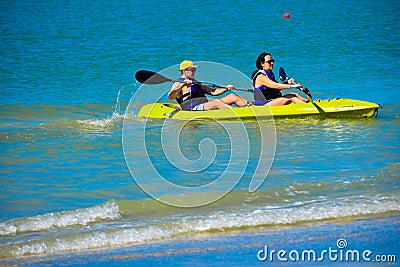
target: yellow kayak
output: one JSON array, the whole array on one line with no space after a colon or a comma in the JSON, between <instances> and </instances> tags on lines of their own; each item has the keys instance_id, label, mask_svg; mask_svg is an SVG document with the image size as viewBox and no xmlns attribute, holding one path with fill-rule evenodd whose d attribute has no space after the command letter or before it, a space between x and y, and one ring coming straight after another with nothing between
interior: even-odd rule
<instances>
[{"instance_id":1,"label":"yellow kayak","mask_svg":"<svg viewBox=\"0 0 400 267\"><path fill-rule=\"evenodd\" d=\"M344 117L372 117L377 111L380 106L375 103L357 100L343 98L331 99L303 103L299 103L280 106L262 106L236 107L231 109L227 109L200 111L191 111L179 110L179 104L167 103L158 103L148 104L142 107L138 114L138 118L147 118L164 119L168 118L188 120L193 119L225 119L229 120L238 118L247 120L267 118L283 118L298 117L315 116L339 118Z\"/></svg>"}]
</instances>

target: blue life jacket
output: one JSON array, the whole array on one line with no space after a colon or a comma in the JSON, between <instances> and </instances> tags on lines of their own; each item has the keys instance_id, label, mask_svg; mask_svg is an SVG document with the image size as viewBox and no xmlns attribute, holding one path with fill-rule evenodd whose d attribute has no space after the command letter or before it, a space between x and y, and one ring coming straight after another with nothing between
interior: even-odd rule
<instances>
[{"instance_id":1,"label":"blue life jacket","mask_svg":"<svg viewBox=\"0 0 400 267\"><path fill-rule=\"evenodd\" d=\"M254 104L257 105L264 105L270 101L271 100L277 98L282 97L282 94L280 90L272 88L267 87L263 85L259 87L255 87L255 83L257 76L261 74L265 75L270 79L275 82L277 82L275 78L275 76L273 72L269 72L263 69L262 70L258 70L257 72L252 79L253 86L254 90Z\"/></svg>"},{"instance_id":2,"label":"blue life jacket","mask_svg":"<svg viewBox=\"0 0 400 267\"><path fill-rule=\"evenodd\" d=\"M194 83L196 84L191 85L188 92L184 94L180 97L177 97L176 100L180 105L183 110L192 110L195 106L208 102L208 100L201 86L202 85L198 83ZM184 82L185 78L180 78L179 80L180 82Z\"/></svg>"}]
</instances>

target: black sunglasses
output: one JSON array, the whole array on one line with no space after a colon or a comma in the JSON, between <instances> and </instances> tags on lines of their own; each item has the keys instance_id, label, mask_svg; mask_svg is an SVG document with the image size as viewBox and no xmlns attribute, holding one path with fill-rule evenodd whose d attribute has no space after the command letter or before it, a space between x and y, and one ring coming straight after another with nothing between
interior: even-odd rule
<instances>
[{"instance_id":1,"label":"black sunglasses","mask_svg":"<svg viewBox=\"0 0 400 267\"><path fill-rule=\"evenodd\" d=\"M185 69L187 71L195 72L196 70L196 68L194 67L190 67Z\"/></svg>"},{"instance_id":2,"label":"black sunglasses","mask_svg":"<svg viewBox=\"0 0 400 267\"><path fill-rule=\"evenodd\" d=\"M274 63L276 61L272 59L264 62L267 62L269 64Z\"/></svg>"}]
</instances>

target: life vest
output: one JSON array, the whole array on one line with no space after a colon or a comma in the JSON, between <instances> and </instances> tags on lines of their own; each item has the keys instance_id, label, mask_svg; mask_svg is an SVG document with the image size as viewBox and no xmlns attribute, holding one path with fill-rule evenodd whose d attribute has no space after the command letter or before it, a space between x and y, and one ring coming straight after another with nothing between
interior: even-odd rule
<instances>
[{"instance_id":1,"label":"life vest","mask_svg":"<svg viewBox=\"0 0 400 267\"><path fill-rule=\"evenodd\" d=\"M177 97L176 100L180 105L183 110L192 110L195 106L208 102L208 100L201 86L202 85L198 83L194 83L196 84L191 85L188 92L184 94L180 97ZM180 82L184 82L185 78L180 78L179 80Z\"/></svg>"},{"instance_id":2,"label":"life vest","mask_svg":"<svg viewBox=\"0 0 400 267\"><path fill-rule=\"evenodd\" d=\"M257 72L252 79L253 86L254 92L254 104L257 105L264 105L270 101L268 100L271 100L277 98L282 97L282 94L280 90L272 88L267 87L263 85L259 87L255 87L255 83L257 76L261 74L265 75L270 79L275 82L277 82L275 78L275 76L273 72L267 72L266 70L262 69L257 71Z\"/></svg>"}]
</instances>

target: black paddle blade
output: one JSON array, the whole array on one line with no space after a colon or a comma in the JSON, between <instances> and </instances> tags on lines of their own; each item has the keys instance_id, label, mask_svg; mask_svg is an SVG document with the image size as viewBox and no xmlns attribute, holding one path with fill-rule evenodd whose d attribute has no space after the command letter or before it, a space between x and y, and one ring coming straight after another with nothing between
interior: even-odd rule
<instances>
[{"instance_id":1,"label":"black paddle blade","mask_svg":"<svg viewBox=\"0 0 400 267\"><path fill-rule=\"evenodd\" d=\"M161 84L167 82L171 82L172 80L165 77L161 75L151 71L145 70L140 70L136 72L135 76L136 80L140 83L147 84Z\"/></svg>"},{"instance_id":2,"label":"black paddle blade","mask_svg":"<svg viewBox=\"0 0 400 267\"><path fill-rule=\"evenodd\" d=\"M300 90L306 94L310 101L312 101L312 97L311 93L308 88L302 87Z\"/></svg>"},{"instance_id":3,"label":"black paddle blade","mask_svg":"<svg viewBox=\"0 0 400 267\"><path fill-rule=\"evenodd\" d=\"M281 81L285 81L287 78L287 76L284 69L281 67L279 69L279 77Z\"/></svg>"}]
</instances>

